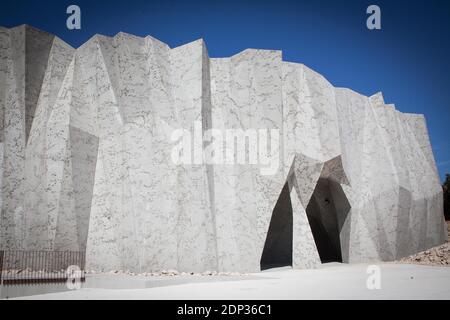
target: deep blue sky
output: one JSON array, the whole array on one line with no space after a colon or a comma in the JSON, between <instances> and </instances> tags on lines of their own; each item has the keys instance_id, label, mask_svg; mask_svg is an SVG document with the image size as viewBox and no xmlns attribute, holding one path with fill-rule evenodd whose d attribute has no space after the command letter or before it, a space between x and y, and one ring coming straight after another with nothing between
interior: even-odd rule
<instances>
[{"instance_id":1,"label":"deep blue sky","mask_svg":"<svg viewBox=\"0 0 450 320\"><path fill-rule=\"evenodd\" d=\"M73 46L78 47L96 33L110 35L122 31L142 36L151 35L173 47L201 38L205 40L211 57L230 56L246 48L277 49L283 51L284 60L304 63L322 74L336 86L347 87L367 95L382 91L387 102L394 103L400 111L425 114L436 160L442 180L450 168L450 137L449 133L450 117L450 0L382 1L349 0L339 1L312 0L306 1L218 0L174 1L129 0L125 1L110 0L68 1L64 0L46 1L2 0L0 14L0 26L10 27L25 23L55 34ZM366 27L366 8L371 4L380 5L382 13L382 31L369 31ZM64 26L67 18L66 9L69 4L78 4L82 11L82 30L70 31Z\"/></svg>"}]
</instances>

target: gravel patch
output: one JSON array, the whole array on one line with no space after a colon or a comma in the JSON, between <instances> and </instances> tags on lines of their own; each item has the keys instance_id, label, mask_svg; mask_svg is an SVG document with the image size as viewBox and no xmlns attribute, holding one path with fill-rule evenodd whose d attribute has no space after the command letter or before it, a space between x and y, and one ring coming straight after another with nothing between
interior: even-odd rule
<instances>
[{"instance_id":1,"label":"gravel patch","mask_svg":"<svg viewBox=\"0 0 450 320\"><path fill-rule=\"evenodd\" d=\"M420 252L411 256L403 258L395 263L399 263L418 264L422 265L437 266L450 267L450 241L449 241L439 246L431 248L422 252ZM450 234L450 221L447 221L448 230L448 234Z\"/></svg>"}]
</instances>

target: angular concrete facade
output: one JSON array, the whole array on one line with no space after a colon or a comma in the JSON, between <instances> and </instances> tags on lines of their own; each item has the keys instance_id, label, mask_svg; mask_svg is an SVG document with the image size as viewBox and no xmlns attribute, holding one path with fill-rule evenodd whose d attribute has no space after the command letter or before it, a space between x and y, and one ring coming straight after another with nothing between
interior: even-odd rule
<instances>
[{"instance_id":1,"label":"angular concrete facade","mask_svg":"<svg viewBox=\"0 0 450 320\"><path fill-rule=\"evenodd\" d=\"M423 115L401 113L385 101L380 93L368 98L351 90L333 87L325 78L303 65L283 61L280 51L246 50L230 58L211 59L202 40L172 49L152 37L143 38L121 33L113 37L96 36L76 50L56 37L26 26L9 29L0 28L0 121L1 249L46 250L86 250L87 269L102 270L160 271L167 268L185 271L253 271L280 265L291 265L295 268L313 268L328 260L351 263L394 260L443 243L447 238L443 215L442 191ZM174 164L171 160L174 130L183 128L195 135L195 123L200 123L200 137L210 129L275 129L279 131L278 169L269 175L261 175L261 165ZM209 144L193 144L194 154L205 155Z\"/></svg>"}]
</instances>

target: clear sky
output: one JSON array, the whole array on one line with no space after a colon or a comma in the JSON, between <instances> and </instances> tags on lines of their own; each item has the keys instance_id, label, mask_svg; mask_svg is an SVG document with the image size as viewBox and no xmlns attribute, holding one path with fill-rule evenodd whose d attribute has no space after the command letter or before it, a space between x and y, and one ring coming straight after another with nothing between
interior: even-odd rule
<instances>
[{"instance_id":1,"label":"clear sky","mask_svg":"<svg viewBox=\"0 0 450 320\"><path fill-rule=\"evenodd\" d=\"M54 34L76 48L95 34L114 35L121 31L143 36L151 35L174 47L201 38L205 40L211 57L221 57L233 55L247 48L283 50L284 60L302 63L322 74L335 86L346 87L367 95L382 91L387 103L395 103L399 111L425 114L436 161L442 179L450 170L450 0L417 0L411 1L351 0L339 1L315 0L301 1L228 0L224 1L212 0L177 1L165 0L156 1L148 0L88 0L63 0L47 1L3 0L0 9L0 26L11 27L25 23ZM74 31L66 29L66 7L71 4L79 4L82 14L82 29ZM382 21L382 30L370 31L366 28L366 9L371 3L381 7Z\"/></svg>"}]
</instances>

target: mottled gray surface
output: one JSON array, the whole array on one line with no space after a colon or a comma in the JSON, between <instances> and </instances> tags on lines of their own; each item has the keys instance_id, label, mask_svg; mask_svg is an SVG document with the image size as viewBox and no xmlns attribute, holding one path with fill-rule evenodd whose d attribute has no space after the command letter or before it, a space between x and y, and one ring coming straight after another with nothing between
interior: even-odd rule
<instances>
[{"instance_id":1,"label":"mottled gray surface","mask_svg":"<svg viewBox=\"0 0 450 320\"><path fill-rule=\"evenodd\" d=\"M373 300L407 299L422 300L433 299L448 300L450 296L450 268L410 265L386 264L379 264L380 284L379 289L369 289L368 285L373 283L368 272L369 266L365 264L343 265L332 263L313 270L292 270L284 268L274 269L263 272L252 274L243 278L230 277L227 281L220 277L190 277L190 279L173 277L160 281L147 281L129 276L117 280L115 276L104 279L98 279L92 283L97 288L87 287L77 290L26 297L20 299L53 300L91 300L108 299L112 300L129 299L149 300L153 299L188 300L291 300L316 299L345 300L349 299L360 300ZM116 289L119 285L124 289Z\"/></svg>"},{"instance_id":2,"label":"mottled gray surface","mask_svg":"<svg viewBox=\"0 0 450 320\"><path fill-rule=\"evenodd\" d=\"M303 65L282 61L281 51L248 49L230 58L210 59L204 42L200 40L172 49L158 40L119 33L115 37L95 36L76 50L56 37L26 26L10 29L0 28L0 164L1 206L0 247L4 249L87 250L87 269L104 270L159 271L165 269L199 272L208 270L249 272L258 270L273 211L284 185L288 184L292 210L292 228L277 228L292 231L292 265L296 268L315 268L321 263L306 211L320 179L326 181L334 208L330 234L338 232L343 261L353 263L397 259L443 243L447 237L442 211L442 193L424 116L399 113L393 105L385 104L381 92L369 98L348 89L333 87L325 78ZM209 165L205 164L175 165L171 160L173 130L183 128L193 133L196 120L201 124L200 133L210 129L276 129L280 130L279 166L273 175L261 175L262 165ZM207 144L194 145L194 153L205 156Z\"/></svg>"}]
</instances>

